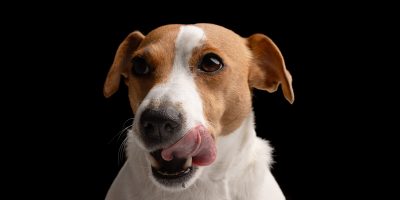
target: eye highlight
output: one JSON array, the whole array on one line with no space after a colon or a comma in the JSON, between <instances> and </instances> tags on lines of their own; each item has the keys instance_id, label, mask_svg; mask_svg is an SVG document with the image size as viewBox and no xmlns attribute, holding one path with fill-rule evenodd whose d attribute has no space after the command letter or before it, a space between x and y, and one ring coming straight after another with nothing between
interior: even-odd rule
<instances>
[{"instance_id":1,"label":"eye highlight","mask_svg":"<svg viewBox=\"0 0 400 200\"><path fill-rule=\"evenodd\" d=\"M213 53L209 53L205 55L204 55L198 67L201 71L208 73L216 72L224 67L224 65L221 58L217 55Z\"/></svg>"},{"instance_id":2,"label":"eye highlight","mask_svg":"<svg viewBox=\"0 0 400 200\"><path fill-rule=\"evenodd\" d=\"M140 57L136 57L131 60L132 66L132 74L139 76L146 75L150 73L150 67L146 61L146 60Z\"/></svg>"}]
</instances>

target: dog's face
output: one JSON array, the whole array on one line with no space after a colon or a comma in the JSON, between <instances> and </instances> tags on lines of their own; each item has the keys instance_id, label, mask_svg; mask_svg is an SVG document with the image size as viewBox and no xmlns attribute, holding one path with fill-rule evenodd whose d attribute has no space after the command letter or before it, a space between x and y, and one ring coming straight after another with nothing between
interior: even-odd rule
<instances>
[{"instance_id":1,"label":"dog's face","mask_svg":"<svg viewBox=\"0 0 400 200\"><path fill-rule=\"evenodd\" d=\"M168 25L160 27L152 31L146 36L136 31L132 33L123 41L118 50L106 81L104 91L105 96L109 97L118 89L121 75L128 87L130 103L135 116L131 133L141 148L146 151L150 176L155 183L165 189L174 189L185 188L192 184L201 173L202 166L211 165L218 155L215 142L220 137L224 137L239 127L241 123L251 112L251 87L274 92L281 82L283 93L288 101L293 102L294 97L291 85L291 76L285 67L283 59L278 49L269 38L260 34L256 34L248 38L243 38L231 31L220 26L209 24L197 24L195 25Z\"/></svg>"}]
</instances>

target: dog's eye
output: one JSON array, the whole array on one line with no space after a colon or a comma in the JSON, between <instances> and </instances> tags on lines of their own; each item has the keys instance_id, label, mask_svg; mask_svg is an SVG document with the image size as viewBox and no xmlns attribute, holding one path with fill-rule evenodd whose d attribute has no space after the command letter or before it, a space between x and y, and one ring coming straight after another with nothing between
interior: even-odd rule
<instances>
[{"instance_id":1,"label":"dog's eye","mask_svg":"<svg viewBox=\"0 0 400 200\"><path fill-rule=\"evenodd\" d=\"M136 58L133 58L131 62L132 62L132 73L135 75L139 75L137 76L143 75L147 75L150 71L150 67L145 60L145 59L138 57L134 57Z\"/></svg>"},{"instance_id":2,"label":"dog's eye","mask_svg":"<svg viewBox=\"0 0 400 200\"><path fill-rule=\"evenodd\" d=\"M215 72L223 68L223 66L224 66L221 58L217 55L213 53L207 53L203 58L199 66L199 68L201 71L208 72L208 73Z\"/></svg>"}]
</instances>

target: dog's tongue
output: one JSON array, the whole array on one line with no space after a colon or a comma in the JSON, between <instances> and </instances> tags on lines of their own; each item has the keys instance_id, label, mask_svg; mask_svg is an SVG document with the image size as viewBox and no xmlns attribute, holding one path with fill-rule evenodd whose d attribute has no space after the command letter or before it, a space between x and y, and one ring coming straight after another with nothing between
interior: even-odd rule
<instances>
[{"instance_id":1,"label":"dog's tongue","mask_svg":"<svg viewBox=\"0 0 400 200\"><path fill-rule=\"evenodd\" d=\"M164 160L169 161L175 157L180 158L185 158L192 157L192 164L200 166L206 166L211 164L216 158L216 147L213 139L203 126L200 125L192 129L182 138L179 141L167 148L162 150L161 155Z\"/></svg>"}]
</instances>

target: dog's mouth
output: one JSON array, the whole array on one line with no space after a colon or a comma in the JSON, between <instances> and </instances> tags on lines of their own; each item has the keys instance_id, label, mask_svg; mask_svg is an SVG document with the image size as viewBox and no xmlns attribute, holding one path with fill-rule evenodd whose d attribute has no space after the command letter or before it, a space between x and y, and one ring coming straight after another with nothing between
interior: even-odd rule
<instances>
[{"instance_id":1,"label":"dog's mouth","mask_svg":"<svg viewBox=\"0 0 400 200\"><path fill-rule=\"evenodd\" d=\"M200 166L207 166L214 162L216 158L216 148L214 140L210 133L206 130L204 126L199 125L189 131L180 139L174 144L166 148L157 150L150 153L149 158L151 165L152 173L157 182L168 187L174 187L178 185L185 187L185 184L189 181Z\"/></svg>"},{"instance_id":2,"label":"dog's mouth","mask_svg":"<svg viewBox=\"0 0 400 200\"><path fill-rule=\"evenodd\" d=\"M153 152L152 153L151 151L149 160L150 160L153 175L158 179L171 180L182 178L191 174L193 170L192 161L192 157L186 158L173 158L172 160L168 161L164 160L161 155L162 150L158 150Z\"/></svg>"}]
</instances>

